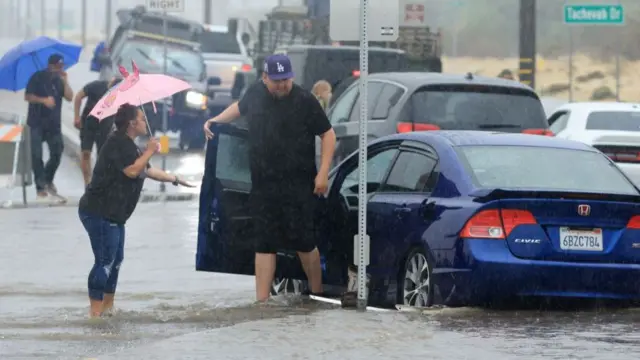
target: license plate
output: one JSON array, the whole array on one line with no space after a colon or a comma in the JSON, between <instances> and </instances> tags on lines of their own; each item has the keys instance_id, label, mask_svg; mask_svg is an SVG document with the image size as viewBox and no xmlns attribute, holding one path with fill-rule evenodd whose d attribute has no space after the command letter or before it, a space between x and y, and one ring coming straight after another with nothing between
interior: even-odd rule
<instances>
[{"instance_id":1,"label":"license plate","mask_svg":"<svg viewBox=\"0 0 640 360\"><path fill-rule=\"evenodd\" d=\"M577 230L566 227L562 227L559 232L560 238L560 247L562 250L579 251L603 251L603 240L602 229L582 230Z\"/></svg>"}]
</instances>

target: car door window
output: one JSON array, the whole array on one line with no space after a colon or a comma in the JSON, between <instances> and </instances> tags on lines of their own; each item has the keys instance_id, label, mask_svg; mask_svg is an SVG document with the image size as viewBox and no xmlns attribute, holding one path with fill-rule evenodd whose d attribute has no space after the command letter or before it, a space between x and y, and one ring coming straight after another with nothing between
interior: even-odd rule
<instances>
[{"instance_id":1,"label":"car door window","mask_svg":"<svg viewBox=\"0 0 640 360\"><path fill-rule=\"evenodd\" d=\"M367 101L368 105L368 115L369 119L371 119L379 97L386 83L376 82L369 82L368 87ZM349 118L349 122L355 122L359 121L360 113L360 98L358 95L358 99L355 103L355 106Z\"/></svg>"},{"instance_id":2,"label":"car door window","mask_svg":"<svg viewBox=\"0 0 640 360\"><path fill-rule=\"evenodd\" d=\"M568 124L569 116L569 112L557 112L550 117L548 121L550 126L549 125L549 130L556 134L560 132L566 128Z\"/></svg>"},{"instance_id":3,"label":"car door window","mask_svg":"<svg viewBox=\"0 0 640 360\"><path fill-rule=\"evenodd\" d=\"M438 160L424 154L416 152L403 151L399 155L393 167L385 184L382 186L380 191L387 192L431 192L435 186L435 182L436 178L432 176Z\"/></svg>"},{"instance_id":4,"label":"car door window","mask_svg":"<svg viewBox=\"0 0 640 360\"><path fill-rule=\"evenodd\" d=\"M350 113L352 109L356 98L358 94L358 87L354 86L346 91L336 102L332 108L329 118L332 125L343 122L346 122L349 118Z\"/></svg>"},{"instance_id":5,"label":"car door window","mask_svg":"<svg viewBox=\"0 0 640 360\"><path fill-rule=\"evenodd\" d=\"M397 104L400 98L401 98L405 91L404 89L396 85L392 84L385 84L381 91L379 96L376 102L375 102L373 110L370 114L370 118L373 120L382 120L387 119L391 111Z\"/></svg>"},{"instance_id":6,"label":"car door window","mask_svg":"<svg viewBox=\"0 0 640 360\"><path fill-rule=\"evenodd\" d=\"M215 171L217 179L224 183L229 182L236 184L251 185L251 175L249 163L249 147L248 140L241 137L223 133L217 135L218 139L218 143L216 161L216 167Z\"/></svg>"},{"instance_id":7,"label":"car door window","mask_svg":"<svg viewBox=\"0 0 640 360\"><path fill-rule=\"evenodd\" d=\"M376 191L383 182L388 170L398 151L396 148L384 150L370 157L367 162L367 175L368 193ZM358 195L359 172L359 168L356 167L348 173L344 179L339 192L344 195Z\"/></svg>"}]
</instances>

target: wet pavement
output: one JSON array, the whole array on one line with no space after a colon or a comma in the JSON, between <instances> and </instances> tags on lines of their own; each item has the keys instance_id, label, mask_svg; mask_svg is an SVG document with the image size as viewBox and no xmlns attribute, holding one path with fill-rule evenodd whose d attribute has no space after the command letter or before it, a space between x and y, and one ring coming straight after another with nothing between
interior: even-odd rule
<instances>
[{"instance_id":1,"label":"wet pavement","mask_svg":"<svg viewBox=\"0 0 640 360\"><path fill-rule=\"evenodd\" d=\"M422 314L393 312L383 313L341 310L291 297L284 299L283 306L257 307L253 305L253 278L194 272L198 204L192 202L140 204L127 226L126 251L118 289L116 314L111 317L96 321L87 320L86 278L92 262L88 239L77 217L76 209L70 207L4 211L0 217L0 345L0 359L244 359L251 358L272 359L400 359L419 354L434 359L549 359L637 359L640 355L640 308L607 309L590 307L565 311L458 309L431 309Z\"/></svg>"}]
</instances>

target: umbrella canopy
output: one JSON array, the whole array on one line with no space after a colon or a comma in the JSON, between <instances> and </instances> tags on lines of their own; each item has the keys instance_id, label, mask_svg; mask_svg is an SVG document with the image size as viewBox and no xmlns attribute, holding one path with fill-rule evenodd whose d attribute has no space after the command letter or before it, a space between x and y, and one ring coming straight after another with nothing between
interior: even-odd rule
<instances>
[{"instance_id":1,"label":"umbrella canopy","mask_svg":"<svg viewBox=\"0 0 640 360\"><path fill-rule=\"evenodd\" d=\"M119 69L124 79L101 98L89 114L101 120L115 114L120 106L127 103L141 107L144 103L154 102L171 96L174 94L191 88L191 85L185 81L161 74L140 74L135 62L132 62L133 74L129 74L125 68L120 65Z\"/></svg>"},{"instance_id":2,"label":"umbrella canopy","mask_svg":"<svg viewBox=\"0 0 640 360\"><path fill-rule=\"evenodd\" d=\"M49 56L56 54L62 56L65 70L69 68L78 62L82 47L72 43L51 38L44 36L27 41L21 43L7 52L0 60L0 89L4 89L14 91L18 91L25 88L29 80L34 73L47 67Z\"/></svg>"}]
</instances>

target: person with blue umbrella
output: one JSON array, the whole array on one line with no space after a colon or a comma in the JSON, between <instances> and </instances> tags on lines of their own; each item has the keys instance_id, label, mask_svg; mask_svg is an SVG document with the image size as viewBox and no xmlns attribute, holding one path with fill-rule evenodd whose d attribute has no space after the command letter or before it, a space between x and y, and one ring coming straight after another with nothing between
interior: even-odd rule
<instances>
[{"instance_id":1,"label":"person with blue umbrella","mask_svg":"<svg viewBox=\"0 0 640 360\"><path fill-rule=\"evenodd\" d=\"M53 181L61 160L63 149L63 142L61 132L61 111L63 99L71 102L73 98L73 92L68 82L65 70L77 63L82 49L77 45L43 36L22 43L8 51L0 60L0 89L15 91L25 89L25 100L28 104L27 124L30 130L32 164L38 199L42 199L50 195L60 198ZM44 165L42 142L46 142L49 148L49 159Z\"/></svg>"}]
</instances>

